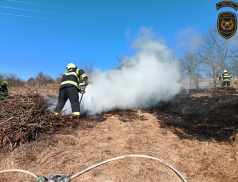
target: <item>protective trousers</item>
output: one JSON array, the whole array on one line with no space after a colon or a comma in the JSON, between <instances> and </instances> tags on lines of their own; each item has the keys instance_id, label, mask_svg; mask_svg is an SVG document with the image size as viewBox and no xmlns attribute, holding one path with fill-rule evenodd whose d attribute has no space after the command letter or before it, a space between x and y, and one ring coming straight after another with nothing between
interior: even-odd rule
<instances>
[{"instance_id":1,"label":"protective trousers","mask_svg":"<svg viewBox=\"0 0 238 182\"><path fill-rule=\"evenodd\" d=\"M68 99L70 100L72 110L72 114L75 116L79 116L80 114L79 95L78 97L78 88L74 86L70 87L67 87L60 89L58 100L58 104L55 110L55 113L60 113L62 110L65 104Z\"/></svg>"},{"instance_id":2,"label":"protective trousers","mask_svg":"<svg viewBox=\"0 0 238 182\"><path fill-rule=\"evenodd\" d=\"M230 89L230 81L223 81L223 88L226 89L226 84L228 88L228 92Z\"/></svg>"}]
</instances>

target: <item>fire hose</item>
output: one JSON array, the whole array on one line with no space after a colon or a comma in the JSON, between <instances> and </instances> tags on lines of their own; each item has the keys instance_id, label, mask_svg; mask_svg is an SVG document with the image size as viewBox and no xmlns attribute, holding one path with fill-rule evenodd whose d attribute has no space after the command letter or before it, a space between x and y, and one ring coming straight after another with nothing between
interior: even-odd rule
<instances>
[{"instance_id":1,"label":"fire hose","mask_svg":"<svg viewBox=\"0 0 238 182\"><path fill-rule=\"evenodd\" d=\"M85 92L86 86L80 86L80 90L83 91L81 93L81 97L79 103L80 105L82 100L82 99Z\"/></svg>"},{"instance_id":2,"label":"fire hose","mask_svg":"<svg viewBox=\"0 0 238 182\"><path fill-rule=\"evenodd\" d=\"M158 161L164 164L171 169L180 177L183 182L187 182L185 178L173 167L160 159L153 157L145 155L124 155L126 156L121 156L113 158L110 159L96 164L79 172L75 174L70 177L61 175L62 174L56 174L54 173L50 175L49 179L39 175L37 175L29 171L18 169L12 169L0 171L0 175L1 173L12 172L20 172L24 173L29 174L36 178L36 182L69 182L73 179L86 172L94 168L112 161L128 157L139 157L153 159Z\"/></svg>"}]
</instances>

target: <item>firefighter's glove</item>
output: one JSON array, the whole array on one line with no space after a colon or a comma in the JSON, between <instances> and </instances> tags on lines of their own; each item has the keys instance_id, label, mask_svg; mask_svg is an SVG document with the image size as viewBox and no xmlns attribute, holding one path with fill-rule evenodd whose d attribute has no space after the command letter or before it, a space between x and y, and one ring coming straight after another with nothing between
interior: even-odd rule
<instances>
[{"instance_id":1,"label":"firefighter's glove","mask_svg":"<svg viewBox=\"0 0 238 182\"><path fill-rule=\"evenodd\" d=\"M81 85L79 87L79 92L82 94L86 93L85 92L85 86Z\"/></svg>"},{"instance_id":2,"label":"firefighter's glove","mask_svg":"<svg viewBox=\"0 0 238 182\"><path fill-rule=\"evenodd\" d=\"M85 94L85 90L81 90L80 88L80 93L83 94Z\"/></svg>"}]
</instances>

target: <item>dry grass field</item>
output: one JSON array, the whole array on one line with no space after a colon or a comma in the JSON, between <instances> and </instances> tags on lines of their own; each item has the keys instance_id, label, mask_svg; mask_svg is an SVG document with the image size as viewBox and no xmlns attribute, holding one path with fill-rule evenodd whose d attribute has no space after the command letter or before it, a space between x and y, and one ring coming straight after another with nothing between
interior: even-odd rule
<instances>
[{"instance_id":1,"label":"dry grass field","mask_svg":"<svg viewBox=\"0 0 238 182\"><path fill-rule=\"evenodd\" d=\"M146 155L158 158L166 162L179 171L188 182L231 182L238 181L238 143L237 139L238 125L238 101L236 89L232 88L231 92L228 95L219 89L215 91L205 90L200 90L198 94L196 90L184 91L177 95L171 101L160 103L153 108L124 110L116 110L91 116L87 115L76 123L71 119L65 116L60 119L68 124L63 127L58 127L50 133L47 132L39 134L34 140L20 143L11 151L7 145L0 148L0 170L13 169L23 169L43 176L48 177L53 173L57 173L71 176L97 163L119 156L135 154ZM73 179L72 181L89 182L153 182L158 181L175 182L182 181L177 174L161 162L146 158L128 157L101 165ZM5 173L0 175L0 181L9 182L15 181L22 182L30 182L37 181L31 175L20 173ZM44 88L36 91L46 99L51 95L57 96L58 92L56 89L50 89ZM12 90L12 94L23 95L29 91ZM6 120L1 117L6 111L1 111L0 116L0 124Z\"/></svg>"}]
</instances>

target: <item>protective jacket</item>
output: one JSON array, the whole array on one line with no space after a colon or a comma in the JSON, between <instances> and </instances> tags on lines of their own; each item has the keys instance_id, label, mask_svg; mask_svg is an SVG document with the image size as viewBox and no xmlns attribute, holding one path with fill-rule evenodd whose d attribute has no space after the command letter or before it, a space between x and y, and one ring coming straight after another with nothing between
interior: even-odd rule
<instances>
[{"instance_id":1,"label":"protective jacket","mask_svg":"<svg viewBox=\"0 0 238 182\"><path fill-rule=\"evenodd\" d=\"M83 70L79 68L72 68L68 70L64 73L61 84L60 89L61 90L62 88L75 86L75 87L79 88L79 85L84 85L86 80L87 80L87 76Z\"/></svg>"},{"instance_id":2,"label":"protective jacket","mask_svg":"<svg viewBox=\"0 0 238 182\"><path fill-rule=\"evenodd\" d=\"M7 85L2 85L0 88L0 96L2 96L2 98L7 98L8 96L8 90Z\"/></svg>"},{"instance_id":3,"label":"protective jacket","mask_svg":"<svg viewBox=\"0 0 238 182\"><path fill-rule=\"evenodd\" d=\"M226 72L221 75L220 76L219 80L221 80L222 77L223 81L231 81L232 76L228 73Z\"/></svg>"}]
</instances>

